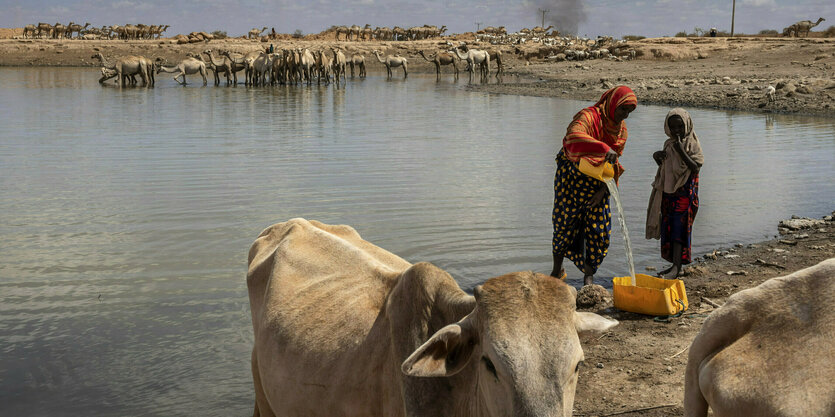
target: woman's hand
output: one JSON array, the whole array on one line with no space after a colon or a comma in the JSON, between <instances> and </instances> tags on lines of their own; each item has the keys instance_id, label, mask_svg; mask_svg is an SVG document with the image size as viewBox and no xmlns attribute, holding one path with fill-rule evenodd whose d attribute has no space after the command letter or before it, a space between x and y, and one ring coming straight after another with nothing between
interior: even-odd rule
<instances>
[{"instance_id":1,"label":"woman's hand","mask_svg":"<svg viewBox=\"0 0 835 417\"><path fill-rule=\"evenodd\" d=\"M614 164L616 164L619 156L614 150L610 149L609 149L605 155L605 161Z\"/></svg>"},{"instance_id":2,"label":"woman's hand","mask_svg":"<svg viewBox=\"0 0 835 417\"><path fill-rule=\"evenodd\" d=\"M659 165L665 160L666 156L666 152L662 150L654 152L652 156L656 163Z\"/></svg>"},{"instance_id":3,"label":"woman's hand","mask_svg":"<svg viewBox=\"0 0 835 417\"><path fill-rule=\"evenodd\" d=\"M594 207L600 204L600 203L607 194L608 190L606 185L604 184L589 200L588 207Z\"/></svg>"}]
</instances>

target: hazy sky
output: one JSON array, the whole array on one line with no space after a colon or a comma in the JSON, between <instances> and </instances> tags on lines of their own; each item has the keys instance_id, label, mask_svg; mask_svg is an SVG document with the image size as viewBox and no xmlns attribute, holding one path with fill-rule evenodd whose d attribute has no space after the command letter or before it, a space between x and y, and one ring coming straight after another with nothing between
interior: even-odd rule
<instances>
[{"instance_id":1,"label":"hazy sky","mask_svg":"<svg viewBox=\"0 0 835 417\"><path fill-rule=\"evenodd\" d=\"M649 0L627 1L603 0L375 0L244 0L238 1L210 0L0 0L0 27L21 27L27 23L88 22L95 26L130 23L171 24L166 36L197 31L225 30L231 36L239 36L254 27L275 27L279 33L292 33L297 29L305 33L317 33L333 25L416 26L425 24L446 25L450 34L475 30L477 21L484 26L504 26L510 31L540 25L539 9L547 10L546 25L554 24L563 30L590 36L636 34L648 36L672 35L683 30L690 32L696 27L707 29L714 26L721 30L730 30L732 0ZM835 24L835 0L736 0L735 32L755 33L763 29L781 29L798 20L826 18L816 31Z\"/></svg>"}]
</instances>

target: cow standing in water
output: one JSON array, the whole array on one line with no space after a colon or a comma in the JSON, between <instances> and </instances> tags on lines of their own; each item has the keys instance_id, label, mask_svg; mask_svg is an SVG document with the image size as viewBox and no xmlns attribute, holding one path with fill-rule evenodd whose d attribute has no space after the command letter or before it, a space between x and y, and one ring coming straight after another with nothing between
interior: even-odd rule
<instances>
[{"instance_id":1,"label":"cow standing in water","mask_svg":"<svg viewBox=\"0 0 835 417\"><path fill-rule=\"evenodd\" d=\"M530 272L513 273L490 279L475 289L473 297L465 293L448 273L428 263L412 264L362 239L353 228L295 219L266 228L250 249L247 280L255 338L252 363L256 402L254 416L347 416L368 417L428 416L571 416L579 368L584 358L577 334L605 331L618 323L595 314L575 312L575 290L559 280Z\"/></svg>"},{"instance_id":2,"label":"cow standing in water","mask_svg":"<svg viewBox=\"0 0 835 417\"><path fill-rule=\"evenodd\" d=\"M710 407L716 417L746 416L750 417L835 416L835 309L835 257L787 276L771 279L756 287L733 294L724 305L709 316L691 345L685 376L685 412L687 417L705 417Z\"/></svg>"}]
</instances>

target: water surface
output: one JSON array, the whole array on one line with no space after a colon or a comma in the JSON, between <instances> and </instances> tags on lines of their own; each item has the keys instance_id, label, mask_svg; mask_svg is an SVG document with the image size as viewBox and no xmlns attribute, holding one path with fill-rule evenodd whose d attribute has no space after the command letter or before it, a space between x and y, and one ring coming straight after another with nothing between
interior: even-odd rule
<instances>
[{"instance_id":1,"label":"water surface","mask_svg":"<svg viewBox=\"0 0 835 417\"><path fill-rule=\"evenodd\" d=\"M295 217L352 225L366 239L413 262L429 261L445 269L467 290L490 277L517 270L549 271L554 159L571 116L588 102L468 92L463 81L418 76L388 81L378 75L349 82L346 87L282 86L271 88L180 87L161 76L155 89L100 87L92 69L0 68L0 112L3 122L0 163L0 415L62 416L187 415L225 416L250 414L253 400L249 363L252 335L245 279L247 248L265 226ZM776 222L793 214L820 216L831 212L835 187L831 180L835 150L835 121L817 118L691 110L707 161L701 175L701 205L692 236L696 255L720 246L758 241L776 234ZM628 168L619 187L640 273L647 265L662 267L657 241L645 241L643 226L655 165L650 155L663 144L665 107L641 106L628 119L630 136L622 162ZM598 274L603 278L628 273L618 223L613 221L612 247ZM577 284L582 274L567 263L570 279Z\"/></svg>"}]
</instances>

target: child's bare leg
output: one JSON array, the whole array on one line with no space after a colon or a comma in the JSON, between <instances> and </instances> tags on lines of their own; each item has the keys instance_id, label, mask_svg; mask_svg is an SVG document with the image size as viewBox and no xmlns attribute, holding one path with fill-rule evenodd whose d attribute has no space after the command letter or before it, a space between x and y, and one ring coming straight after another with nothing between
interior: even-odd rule
<instances>
[{"instance_id":1,"label":"child's bare leg","mask_svg":"<svg viewBox=\"0 0 835 417\"><path fill-rule=\"evenodd\" d=\"M682 254L683 248L681 243L674 241L672 244L672 248L673 266L662 272L663 277L669 279L678 277L681 271Z\"/></svg>"}]
</instances>

